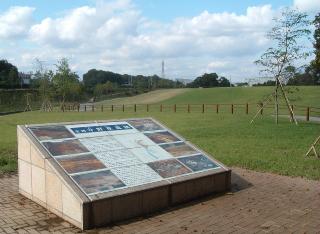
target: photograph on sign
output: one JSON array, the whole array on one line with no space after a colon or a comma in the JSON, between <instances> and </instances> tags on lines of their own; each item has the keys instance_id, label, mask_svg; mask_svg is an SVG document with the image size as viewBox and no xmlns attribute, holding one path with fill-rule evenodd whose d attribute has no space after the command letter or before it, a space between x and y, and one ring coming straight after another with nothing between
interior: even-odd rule
<instances>
[{"instance_id":1,"label":"photograph on sign","mask_svg":"<svg viewBox=\"0 0 320 234\"><path fill-rule=\"evenodd\" d=\"M138 130L142 132L149 131L165 130L164 129L164 128L160 126L160 125L154 122L153 120L149 119L137 119L133 120L129 120L128 122Z\"/></svg>"},{"instance_id":2,"label":"photograph on sign","mask_svg":"<svg viewBox=\"0 0 320 234\"><path fill-rule=\"evenodd\" d=\"M162 131L164 132L145 133L144 134L157 144L168 143L176 142L181 140L175 136L171 133L167 131Z\"/></svg>"},{"instance_id":3,"label":"photograph on sign","mask_svg":"<svg viewBox=\"0 0 320 234\"><path fill-rule=\"evenodd\" d=\"M45 147L51 154L53 156L65 155L74 154L85 153L90 151L83 145L82 145L80 141L76 139L71 139L73 140L66 140L54 141L42 142L42 143Z\"/></svg>"},{"instance_id":4,"label":"photograph on sign","mask_svg":"<svg viewBox=\"0 0 320 234\"><path fill-rule=\"evenodd\" d=\"M72 177L83 190L88 194L111 190L118 188L125 187L125 184L109 170L105 170L107 171L90 172L92 173L81 174L72 176Z\"/></svg>"},{"instance_id":5,"label":"photograph on sign","mask_svg":"<svg viewBox=\"0 0 320 234\"><path fill-rule=\"evenodd\" d=\"M61 126L57 125L59 126L45 126L33 127L29 127L29 128L34 135L36 136L39 141L50 140L55 139L74 138L74 135L70 133L70 132L65 126Z\"/></svg>"},{"instance_id":6,"label":"photograph on sign","mask_svg":"<svg viewBox=\"0 0 320 234\"><path fill-rule=\"evenodd\" d=\"M199 171L216 168L218 168L220 167L203 155L197 155L193 156L190 156L177 159L194 171Z\"/></svg>"},{"instance_id":7,"label":"photograph on sign","mask_svg":"<svg viewBox=\"0 0 320 234\"><path fill-rule=\"evenodd\" d=\"M57 160L58 162L69 174L82 172L87 171L96 170L106 168L106 166L92 154L85 154L87 155L68 156L62 157L58 157Z\"/></svg>"},{"instance_id":8,"label":"photograph on sign","mask_svg":"<svg viewBox=\"0 0 320 234\"><path fill-rule=\"evenodd\" d=\"M184 156L195 154L199 153L199 152L190 146L183 142L179 142L177 143L173 143L161 145L161 147L175 157Z\"/></svg>"},{"instance_id":9,"label":"photograph on sign","mask_svg":"<svg viewBox=\"0 0 320 234\"><path fill-rule=\"evenodd\" d=\"M185 174L192 172L182 164L175 159L169 159L167 160L157 161L149 163L148 164L151 168L157 172L158 174L164 178L174 177L177 176Z\"/></svg>"}]
</instances>

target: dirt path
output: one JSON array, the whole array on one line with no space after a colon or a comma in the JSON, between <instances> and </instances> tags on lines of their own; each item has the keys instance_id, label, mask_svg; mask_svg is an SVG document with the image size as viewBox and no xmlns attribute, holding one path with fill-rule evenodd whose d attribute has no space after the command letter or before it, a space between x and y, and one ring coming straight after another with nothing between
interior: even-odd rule
<instances>
[{"instance_id":1,"label":"dirt path","mask_svg":"<svg viewBox=\"0 0 320 234\"><path fill-rule=\"evenodd\" d=\"M293 178L266 173L261 173L233 167L232 184L232 192L224 195L208 197L195 202L191 203L147 217L121 223L114 226L87 232L88 233L234 233L320 233L320 181L312 181L299 178ZM75 233L81 231L78 229L31 201L18 194L18 179L16 175L1 177L0 182L1 189L0 194L0 233L49 233L47 231L57 233Z\"/></svg>"},{"instance_id":2,"label":"dirt path","mask_svg":"<svg viewBox=\"0 0 320 234\"><path fill-rule=\"evenodd\" d=\"M118 98L97 102L96 104L124 104L150 104L160 102L168 99L185 92L189 90L187 89L161 89L163 90L159 90L153 91L135 96L129 97Z\"/></svg>"}]
</instances>

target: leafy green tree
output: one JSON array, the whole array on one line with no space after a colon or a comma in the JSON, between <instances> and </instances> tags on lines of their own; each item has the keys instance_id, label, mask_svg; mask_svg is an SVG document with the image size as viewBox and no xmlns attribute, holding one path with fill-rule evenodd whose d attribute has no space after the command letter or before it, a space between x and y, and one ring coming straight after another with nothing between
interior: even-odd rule
<instances>
[{"instance_id":1,"label":"leafy green tree","mask_svg":"<svg viewBox=\"0 0 320 234\"><path fill-rule=\"evenodd\" d=\"M216 73L210 73L208 74L206 73L199 77L198 77L192 82L187 85L189 87L197 88L200 87L206 88L213 87L229 87L231 86L230 82L227 78L223 77L219 77Z\"/></svg>"},{"instance_id":2,"label":"leafy green tree","mask_svg":"<svg viewBox=\"0 0 320 234\"><path fill-rule=\"evenodd\" d=\"M101 97L104 93L104 85L102 84L97 84L94 89L93 94L95 98L97 98Z\"/></svg>"},{"instance_id":3,"label":"leafy green tree","mask_svg":"<svg viewBox=\"0 0 320 234\"><path fill-rule=\"evenodd\" d=\"M313 23L315 27L315 30L313 35L314 39L314 43L313 44L314 48L314 52L315 56L314 60L312 60L310 65L307 69L307 73L311 73L314 79L314 83L320 85L320 13L318 13L315 17Z\"/></svg>"},{"instance_id":4,"label":"leafy green tree","mask_svg":"<svg viewBox=\"0 0 320 234\"><path fill-rule=\"evenodd\" d=\"M20 83L19 77L18 74L18 69L13 65L5 60L0 60L0 88L15 88L19 87Z\"/></svg>"},{"instance_id":5,"label":"leafy green tree","mask_svg":"<svg viewBox=\"0 0 320 234\"><path fill-rule=\"evenodd\" d=\"M81 89L80 87L78 75L74 72L72 72L69 66L68 60L65 58L60 59L62 60L58 60L58 63L54 66L56 66L56 72L54 76L53 77L52 82L57 94L60 98L61 108L63 108L67 98L70 97L75 97Z\"/></svg>"},{"instance_id":6,"label":"leafy green tree","mask_svg":"<svg viewBox=\"0 0 320 234\"><path fill-rule=\"evenodd\" d=\"M229 80L228 79L224 77L220 77L218 80L219 86L222 87L230 87L230 85L231 85Z\"/></svg>"}]
</instances>

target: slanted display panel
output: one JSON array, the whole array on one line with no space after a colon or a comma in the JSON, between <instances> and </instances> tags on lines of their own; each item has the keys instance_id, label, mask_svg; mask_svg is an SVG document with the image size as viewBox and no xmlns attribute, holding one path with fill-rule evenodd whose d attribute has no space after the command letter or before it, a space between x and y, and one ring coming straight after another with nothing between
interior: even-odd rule
<instances>
[{"instance_id":1,"label":"slanted display panel","mask_svg":"<svg viewBox=\"0 0 320 234\"><path fill-rule=\"evenodd\" d=\"M183 139L154 120L149 118L144 119L131 119L123 121L109 122L98 122L82 124L59 125L29 126L28 129L48 152L64 170L81 190L90 197L94 195L147 184L170 179L182 176L187 176L210 170L217 170L223 166L210 158L185 141Z\"/></svg>"}]
</instances>

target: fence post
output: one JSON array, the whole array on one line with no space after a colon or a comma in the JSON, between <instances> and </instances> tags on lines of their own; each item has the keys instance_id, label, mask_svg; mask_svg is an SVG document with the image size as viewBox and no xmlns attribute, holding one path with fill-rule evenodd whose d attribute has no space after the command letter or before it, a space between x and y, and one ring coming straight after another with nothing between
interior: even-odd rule
<instances>
[{"instance_id":1,"label":"fence post","mask_svg":"<svg viewBox=\"0 0 320 234\"><path fill-rule=\"evenodd\" d=\"M188 104L188 108L187 109L188 113L190 113L190 104Z\"/></svg>"},{"instance_id":2,"label":"fence post","mask_svg":"<svg viewBox=\"0 0 320 234\"><path fill-rule=\"evenodd\" d=\"M80 109L80 105L77 105L77 110L79 113Z\"/></svg>"},{"instance_id":3,"label":"fence post","mask_svg":"<svg viewBox=\"0 0 320 234\"><path fill-rule=\"evenodd\" d=\"M111 112L115 111L114 110L114 105L112 103L111 108Z\"/></svg>"},{"instance_id":4,"label":"fence post","mask_svg":"<svg viewBox=\"0 0 320 234\"><path fill-rule=\"evenodd\" d=\"M161 103L160 106L160 112L162 112L162 108L163 108Z\"/></svg>"},{"instance_id":5,"label":"fence post","mask_svg":"<svg viewBox=\"0 0 320 234\"><path fill-rule=\"evenodd\" d=\"M202 104L202 113L206 112L205 111L205 104Z\"/></svg>"},{"instance_id":6,"label":"fence post","mask_svg":"<svg viewBox=\"0 0 320 234\"><path fill-rule=\"evenodd\" d=\"M233 115L234 111L234 104L231 104L231 112Z\"/></svg>"},{"instance_id":7,"label":"fence post","mask_svg":"<svg viewBox=\"0 0 320 234\"><path fill-rule=\"evenodd\" d=\"M136 108L136 104L134 104L134 111L135 113L137 109Z\"/></svg>"},{"instance_id":8,"label":"fence post","mask_svg":"<svg viewBox=\"0 0 320 234\"><path fill-rule=\"evenodd\" d=\"M246 103L246 114L250 113L249 112L249 105L250 104Z\"/></svg>"},{"instance_id":9,"label":"fence post","mask_svg":"<svg viewBox=\"0 0 320 234\"><path fill-rule=\"evenodd\" d=\"M259 103L260 109L260 114L263 115L263 104L261 103Z\"/></svg>"},{"instance_id":10,"label":"fence post","mask_svg":"<svg viewBox=\"0 0 320 234\"><path fill-rule=\"evenodd\" d=\"M309 121L310 119L310 107L307 107L306 114L306 121Z\"/></svg>"},{"instance_id":11,"label":"fence post","mask_svg":"<svg viewBox=\"0 0 320 234\"><path fill-rule=\"evenodd\" d=\"M176 104L174 104L174 112L176 112Z\"/></svg>"},{"instance_id":12,"label":"fence post","mask_svg":"<svg viewBox=\"0 0 320 234\"><path fill-rule=\"evenodd\" d=\"M94 112L94 105L92 105L92 112Z\"/></svg>"},{"instance_id":13,"label":"fence post","mask_svg":"<svg viewBox=\"0 0 320 234\"><path fill-rule=\"evenodd\" d=\"M104 106L103 108L103 103L101 106L101 112L103 112Z\"/></svg>"},{"instance_id":14,"label":"fence post","mask_svg":"<svg viewBox=\"0 0 320 234\"><path fill-rule=\"evenodd\" d=\"M84 109L85 113L87 109L87 108L85 104Z\"/></svg>"},{"instance_id":15,"label":"fence post","mask_svg":"<svg viewBox=\"0 0 320 234\"><path fill-rule=\"evenodd\" d=\"M219 111L219 104L216 104L216 112L218 115Z\"/></svg>"},{"instance_id":16,"label":"fence post","mask_svg":"<svg viewBox=\"0 0 320 234\"><path fill-rule=\"evenodd\" d=\"M149 112L149 104L147 104L147 112Z\"/></svg>"},{"instance_id":17,"label":"fence post","mask_svg":"<svg viewBox=\"0 0 320 234\"><path fill-rule=\"evenodd\" d=\"M122 108L123 113L125 111L125 107L123 103Z\"/></svg>"}]
</instances>

